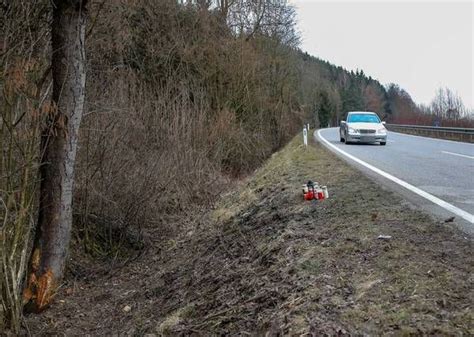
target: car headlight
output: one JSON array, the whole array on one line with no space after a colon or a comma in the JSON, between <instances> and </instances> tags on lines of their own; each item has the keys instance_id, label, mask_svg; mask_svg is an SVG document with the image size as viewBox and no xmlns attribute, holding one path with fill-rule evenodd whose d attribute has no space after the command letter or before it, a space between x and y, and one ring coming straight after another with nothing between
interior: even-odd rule
<instances>
[{"instance_id":1,"label":"car headlight","mask_svg":"<svg viewBox=\"0 0 474 337\"><path fill-rule=\"evenodd\" d=\"M380 129L379 130L378 128L377 133L382 134L386 134L387 130L384 128Z\"/></svg>"},{"instance_id":2,"label":"car headlight","mask_svg":"<svg viewBox=\"0 0 474 337\"><path fill-rule=\"evenodd\" d=\"M360 132L358 131L360 130L349 127L348 130L349 133L357 134Z\"/></svg>"}]
</instances>

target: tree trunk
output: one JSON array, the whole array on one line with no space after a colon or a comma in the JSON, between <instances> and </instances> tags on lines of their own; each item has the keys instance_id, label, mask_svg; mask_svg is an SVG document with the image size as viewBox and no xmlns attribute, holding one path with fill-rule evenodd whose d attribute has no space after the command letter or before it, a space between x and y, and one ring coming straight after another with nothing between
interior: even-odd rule
<instances>
[{"instance_id":1,"label":"tree trunk","mask_svg":"<svg viewBox=\"0 0 474 337\"><path fill-rule=\"evenodd\" d=\"M72 205L74 178L74 167L76 155L79 128L84 109L86 72L85 67L85 37L86 15L85 10L86 0L53 0L53 19L51 28L52 44L52 71L53 81L52 106L48 124L43 131L41 145L42 156L39 217L36 231L27 284L24 293L24 300L28 311L41 311L49 305L63 276L70 241L72 225Z\"/></svg>"}]
</instances>

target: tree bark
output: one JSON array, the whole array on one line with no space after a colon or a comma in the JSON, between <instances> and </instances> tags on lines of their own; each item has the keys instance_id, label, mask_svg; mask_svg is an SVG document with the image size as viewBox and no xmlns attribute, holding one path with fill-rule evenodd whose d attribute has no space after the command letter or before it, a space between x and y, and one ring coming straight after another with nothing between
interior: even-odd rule
<instances>
[{"instance_id":1,"label":"tree bark","mask_svg":"<svg viewBox=\"0 0 474 337\"><path fill-rule=\"evenodd\" d=\"M52 73L53 79L52 106L47 125L43 131L41 143L42 163L40 170L41 181L40 192L40 209L27 282L24 293L24 300L27 311L40 312L49 305L63 276L68 252L72 226L72 204L74 180L74 170L78 138L78 132L83 113L85 100L86 60L85 54L86 0L53 0L53 19L51 28L52 44Z\"/></svg>"}]
</instances>

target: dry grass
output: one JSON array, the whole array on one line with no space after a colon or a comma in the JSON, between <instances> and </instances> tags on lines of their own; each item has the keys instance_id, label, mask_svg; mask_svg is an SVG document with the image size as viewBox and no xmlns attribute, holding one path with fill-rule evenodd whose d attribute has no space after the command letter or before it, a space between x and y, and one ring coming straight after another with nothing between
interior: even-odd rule
<instances>
[{"instance_id":1,"label":"dry grass","mask_svg":"<svg viewBox=\"0 0 474 337\"><path fill-rule=\"evenodd\" d=\"M390 331L400 333L469 333L472 328L472 315L469 311L471 281L468 276L473 264L468 254L472 243L454 229L445 227L420 212L413 210L396 195L384 191L317 146L305 150L298 137L287 148L276 154L244 184L238 192L223 198L214 213L224 213L235 216L228 220L215 223L205 230L220 238L211 257L201 256L204 261L194 260L200 267L192 268L219 285L204 301L202 297L190 296L196 306L196 317L188 318L187 328L182 322L174 331L187 331L194 328L193 322L199 321L198 327L204 331L225 332L260 329L287 332L337 333L344 332L377 334ZM302 202L300 185L309 178L329 186L331 198L319 204ZM207 307L201 302L214 303L218 298L221 305L205 313L199 310ZM376 239L379 234L392 235L393 239L387 242ZM212 270L219 262L225 262L218 274ZM206 285L201 283L193 289L207 289ZM447 258L440 261L439 254Z\"/></svg>"},{"instance_id":2,"label":"dry grass","mask_svg":"<svg viewBox=\"0 0 474 337\"><path fill-rule=\"evenodd\" d=\"M78 286L87 289L70 295L62 295L66 302L33 324L50 333L58 332L105 334L123 332L139 334L149 333L178 334L242 333L329 334L370 334L423 335L436 334L469 335L473 333L472 296L472 241L453 228L448 227L413 209L397 196L382 189L317 145L304 150L298 137L237 188L223 197L207 218L200 218L182 235L150 251L142 258L106 280L78 281ZM320 203L302 201L300 185L310 178L328 186L331 198ZM132 305L133 311L126 315L119 310L126 304ZM391 235L393 239L386 241L376 239L379 234Z\"/></svg>"}]
</instances>

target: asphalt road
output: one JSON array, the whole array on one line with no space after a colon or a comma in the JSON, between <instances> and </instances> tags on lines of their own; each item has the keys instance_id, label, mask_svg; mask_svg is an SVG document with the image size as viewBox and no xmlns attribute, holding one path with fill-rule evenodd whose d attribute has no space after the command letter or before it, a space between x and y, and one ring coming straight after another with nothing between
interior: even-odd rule
<instances>
[{"instance_id":1,"label":"asphalt road","mask_svg":"<svg viewBox=\"0 0 474 337\"><path fill-rule=\"evenodd\" d=\"M421 137L389 132L387 146L381 146L377 144L344 144L339 142L339 128L327 128L314 133L316 138L323 137L322 143L338 155L383 183L409 197L409 199L439 217L445 217L456 216L455 220L460 227L467 232L474 234L474 144L450 141ZM411 189L410 185L416 187ZM342 150L345 154L336 149ZM369 167L374 166L375 170Z\"/></svg>"}]
</instances>

